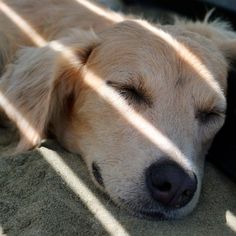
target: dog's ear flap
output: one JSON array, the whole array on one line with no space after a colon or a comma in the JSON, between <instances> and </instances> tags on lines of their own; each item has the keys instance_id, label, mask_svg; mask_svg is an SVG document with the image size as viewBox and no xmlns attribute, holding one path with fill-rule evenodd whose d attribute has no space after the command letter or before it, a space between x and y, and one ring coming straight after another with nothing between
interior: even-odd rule
<instances>
[{"instance_id":1,"label":"dog's ear flap","mask_svg":"<svg viewBox=\"0 0 236 236\"><path fill-rule=\"evenodd\" d=\"M186 30L197 33L211 40L222 52L230 64L231 61L236 59L236 32L233 31L229 23L217 19L213 21L209 22L207 18L203 21L191 22L193 21L188 21L176 18L175 21L176 25L182 27Z\"/></svg>"},{"instance_id":2,"label":"dog's ear flap","mask_svg":"<svg viewBox=\"0 0 236 236\"><path fill-rule=\"evenodd\" d=\"M225 56L229 61L230 62L235 63L236 61L236 37L235 39L223 41L218 42L218 46L221 50Z\"/></svg>"},{"instance_id":3,"label":"dog's ear flap","mask_svg":"<svg viewBox=\"0 0 236 236\"><path fill-rule=\"evenodd\" d=\"M60 106L67 105L65 100L70 99L70 104L72 99L75 88L79 82L79 73L75 74L78 76L72 76L74 72L68 72L69 68L73 71L79 72L88 58L95 44L94 34L90 35L86 33L84 39L81 34L76 37L71 37L71 41L66 39L61 43L55 42L50 43L41 48L26 48L19 50L14 63L9 65L6 71L0 79L0 108L6 113L10 120L15 123L20 132L20 141L15 152L21 152L32 148L40 144L44 136L53 113L56 107L59 110L63 110ZM67 72L62 72L66 63ZM64 42L68 45L64 46ZM77 39L77 45L75 39ZM72 56L75 51L76 53Z\"/></svg>"}]
</instances>

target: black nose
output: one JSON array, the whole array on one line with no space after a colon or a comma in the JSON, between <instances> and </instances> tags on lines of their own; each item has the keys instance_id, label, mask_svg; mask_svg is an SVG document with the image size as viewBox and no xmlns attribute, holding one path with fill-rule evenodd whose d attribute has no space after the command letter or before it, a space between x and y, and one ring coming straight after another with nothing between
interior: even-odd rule
<instances>
[{"instance_id":1,"label":"black nose","mask_svg":"<svg viewBox=\"0 0 236 236\"><path fill-rule=\"evenodd\" d=\"M185 206L192 198L196 190L197 186L197 180L196 176L193 172L187 171L179 166L178 164L172 161L162 161L152 164L146 171L146 181L148 189L150 192L153 199L161 203L165 206L173 208L179 208Z\"/></svg>"}]
</instances>

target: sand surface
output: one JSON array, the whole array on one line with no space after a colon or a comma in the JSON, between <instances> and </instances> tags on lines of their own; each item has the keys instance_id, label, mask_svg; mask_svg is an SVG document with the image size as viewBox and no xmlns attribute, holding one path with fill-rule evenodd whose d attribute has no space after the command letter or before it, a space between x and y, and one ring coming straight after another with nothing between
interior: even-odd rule
<instances>
[{"instance_id":1,"label":"sand surface","mask_svg":"<svg viewBox=\"0 0 236 236\"><path fill-rule=\"evenodd\" d=\"M136 218L130 215L124 210L118 208L110 201L108 197L95 188L91 181L86 168L80 156L68 153L53 141L48 141L39 148L19 155L10 155L5 152L10 149L8 145L12 143L12 136L10 130L0 128L0 235L43 235L108 235L115 232L121 235L125 232L130 235L216 235L236 235L236 231L232 231L236 226L236 185L208 164L205 171L205 176L203 188L199 204L192 214L183 219L175 221L152 221ZM104 207L108 212L108 219L106 219L106 213L104 213ZM99 199L100 203L99 205L95 199ZM114 221L119 223L118 227Z\"/></svg>"}]
</instances>

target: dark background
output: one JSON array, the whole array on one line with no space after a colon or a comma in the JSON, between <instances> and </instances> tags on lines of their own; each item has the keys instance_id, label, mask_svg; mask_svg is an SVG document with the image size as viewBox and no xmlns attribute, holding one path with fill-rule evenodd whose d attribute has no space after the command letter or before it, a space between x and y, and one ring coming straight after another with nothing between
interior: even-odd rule
<instances>
[{"instance_id":1,"label":"dark background","mask_svg":"<svg viewBox=\"0 0 236 236\"><path fill-rule=\"evenodd\" d=\"M172 11L179 14L187 17L194 20L199 19L203 19L207 12L213 8L216 8L213 14L213 18L219 17L227 21L231 22L232 26L236 29L236 0L176 0L178 1L170 0L123 0L124 3L129 6L132 6L136 5L157 8L168 11Z\"/></svg>"}]
</instances>

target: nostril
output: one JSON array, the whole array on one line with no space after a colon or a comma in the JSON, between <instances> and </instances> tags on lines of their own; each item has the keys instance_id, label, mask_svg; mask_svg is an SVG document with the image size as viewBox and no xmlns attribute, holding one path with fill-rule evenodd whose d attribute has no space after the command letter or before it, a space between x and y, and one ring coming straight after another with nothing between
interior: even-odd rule
<instances>
[{"instance_id":1,"label":"nostril","mask_svg":"<svg viewBox=\"0 0 236 236\"><path fill-rule=\"evenodd\" d=\"M159 190L163 192L167 192L171 190L171 183L167 182L162 182L164 183L161 183L157 184L159 183L155 184L154 182L154 186Z\"/></svg>"},{"instance_id":2,"label":"nostril","mask_svg":"<svg viewBox=\"0 0 236 236\"><path fill-rule=\"evenodd\" d=\"M197 187L197 179L194 173L190 171L184 169L176 163L172 161L161 161L163 162L158 162L151 165L146 171L146 183L149 191L153 199L166 206L174 208L184 207L193 197Z\"/></svg>"}]
</instances>

